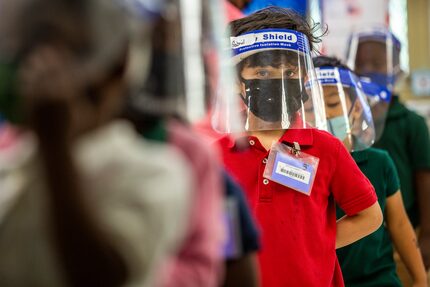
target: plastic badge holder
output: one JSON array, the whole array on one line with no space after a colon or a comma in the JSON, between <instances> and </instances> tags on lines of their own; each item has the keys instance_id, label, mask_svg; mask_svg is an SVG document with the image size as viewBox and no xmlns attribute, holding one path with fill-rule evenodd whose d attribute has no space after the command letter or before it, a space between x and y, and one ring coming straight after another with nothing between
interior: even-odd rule
<instances>
[{"instance_id":1,"label":"plastic badge holder","mask_svg":"<svg viewBox=\"0 0 430 287\"><path fill-rule=\"evenodd\" d=\"M318 167L319 162L319 158L313 156L300 151L300 147L296 148L293 148L281 143L274 143L271 149L263 176L269 180L273 181L309 196L310 196ZM294 144L298 146L297 143Z\"/></svg>"}]
</instances>

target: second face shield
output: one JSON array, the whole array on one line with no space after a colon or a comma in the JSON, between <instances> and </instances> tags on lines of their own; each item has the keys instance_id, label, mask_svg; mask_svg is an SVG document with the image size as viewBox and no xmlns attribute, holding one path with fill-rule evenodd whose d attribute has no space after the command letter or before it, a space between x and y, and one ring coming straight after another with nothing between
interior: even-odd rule
<instances>
[{"instance_id":1,"label":"second face shield","mask_svg":"<svg viewBox=\"0 0 430 287\"><path fill-rule=\"evenodd\" d=\"M396 83L402 74L400 66L400 53L401 45L399 40L385 27L376 26L357 30L351 34L347 48L347 64L358 76L367 77L373 82L388 89L392 92Z\"/></svg>"},{"instance_id":2,"label":"second face shield","mask_svg":"<svg viewBox=\"0 0 430 287\"><path fill-rule=\"evenodd\" d=\"M375 131L371 111L359 80L354 74L345 69L329 67L322 67L316 69L317 76L322 90L327 120L327 131L335 136L344 143L348 150L353 151L362 150L369 147L374 143L375 137Z\"/></svg>"},{"instance_id":3,"label":"second face shield","mask_svg":"<svg viewBox=\"0 0 430 287\"><path fill-rule=\"evenodd\" d=\"M241 114L242 126L246 131L265 130L294 129L301 129L313 127L324 128L326 121L322 103L322 99L311 59L308 40L304 34L296 31L284 29L268 29L250 32L236 37L231 37L230 42L233 53L233 62L236 66L237 74L237 84L236 88L237 96L242 102L242 109L230 112Z\"/></svg>"}]
</instances>

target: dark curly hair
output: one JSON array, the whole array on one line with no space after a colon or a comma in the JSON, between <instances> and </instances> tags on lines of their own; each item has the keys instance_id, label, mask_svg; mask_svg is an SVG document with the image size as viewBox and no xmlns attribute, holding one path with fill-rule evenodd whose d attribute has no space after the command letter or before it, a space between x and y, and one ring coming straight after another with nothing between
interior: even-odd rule
<instances>
[{"instance_id":1,"label":"dark curly hair","mask_svg":"<svg viewBox=\"0 0 430 287\"><path fill-rule=\"evenodd\" d=\"M229 26L232 36L237 36L249 32L262 29L288 29L300 32L306 35L309 41L310 49L315 49L314 44L321 42L321 37L325 35L327 31L326 27L321 35L315 35L315 33L321 24L311 21L311 23L306 21L306 19L294 10L280 7L271 6L260 10L246 17L230 22Z\"/></svg>"},{"instance_id":2,"label":"dark curly hair","mask_svg":"<svg viewBox=\"0 0 430 287\"><path fill-rule=\"evenodd\" d=\"M351 71L352 71L349 67L342 62L342 61L335 57L322 56L318 56L313 58L313 63L314 67L322 67L326 66L331 67L335 67L345 69Z\"/></svg>"},{"instance_id":3,"label":"dark curly hair","mask_svg":"<svg viewBox=\"0 0 430 287\"><path fill-rule=\"evenodd\" d=\"M320 38L327 32L327 28L320 36L315 35L316 30L319 28L319 23L308 23L305 18L292 9L270 6L270 7L262 9L246 17L230 22L229 27L232 36L238 36L248 32L263 29L288 29L297 31L303 33L309 39L309 46L312 51L316 48L314 44L322 42ZM268 53L264 52L257 53L248 57L245 61L240 62L236 67L239 74L239 77L244 66L254 67L257 66L265 66L270 65L276 67L286 61L291 64L297 66L299 61L300 61L303 67L304 60L302 56L298 57L294 57L292 51L279 50Z\"/></svg>"}]
</instances>

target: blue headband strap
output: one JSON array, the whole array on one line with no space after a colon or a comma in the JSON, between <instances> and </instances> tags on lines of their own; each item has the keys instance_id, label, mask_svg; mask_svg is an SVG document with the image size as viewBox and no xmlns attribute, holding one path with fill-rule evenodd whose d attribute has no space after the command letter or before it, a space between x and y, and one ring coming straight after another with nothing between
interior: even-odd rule
<instances>
[{"instance_id":1,"label":"blue headband strap","mask_svg":"<svg viewBox=\"0 0 430 287\"><path fill-rule=\"evenodd\" d=\"M251 51L258 52L258 50L280 50L278 49L292 50L304 53L309 53L310 51L308 39L305 34L297 31L286 29L266 29L262 30L258 30L249 32L236 37L231 37L230 40L231 47L235 56L251 52Z\"/></svg>"},{"instance_id":2,"label":"blue headband strap","mask_svg":"<svg viewBox=\"0 0 430 287\"><path fill-rule=\"evenodd\" d=\"M320 67L316 69L316 73L318 81L321 85L332 85L340 83L344 86L352 87L356 87L357 85L356 81L353 80L350 71L345 69L329 67L328 66L326 67Z\"/></svg>"}]
</instances>

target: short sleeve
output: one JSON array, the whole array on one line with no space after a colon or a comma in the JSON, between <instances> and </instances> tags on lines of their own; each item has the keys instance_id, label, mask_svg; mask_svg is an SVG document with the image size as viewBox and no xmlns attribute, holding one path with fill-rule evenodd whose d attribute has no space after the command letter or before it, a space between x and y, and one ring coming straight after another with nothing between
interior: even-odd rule
<instances>
[{"instance_id":1,"label":"short sleeve","mask_svg":"<svg viewBox=\"0 0 430 287\"><path fill-rule=\"evenodd\" d=\"M411 161L412 168L415 170L420 169L430 169L430 141L428 128L424 118L413 113L411 116L410 124L411 126L410 132L411 132L408 142L408 148L410 153Z\"/></svg>"},{"instance_id":2,"label":"short sleeve","mask_svg":"<svg viewBox=\"0 0 430 287\"><path fill-rule=\"evenodd\" d=\"M384 175L386 180L386 197L388 197L395 194L400 188L400 182L396 167L392 159L389 155L388 153L383 153L385 154L384 161L386 162L385 166L386 166Z\"/></svg>"},{"instance_id":3,"label":"short sleeve","mask_svg":"<svg viewBox=\"0 0 430 287\"><path fill-rule=\"evenodd\" d=\"M340 141L338 143L338 149L336 163L330 184L330 190L337 204L348 216L352 216L373 205L377 200L375 191L371 183L361 171L349 153Z\"/></svg>"}]
</instances>

